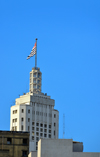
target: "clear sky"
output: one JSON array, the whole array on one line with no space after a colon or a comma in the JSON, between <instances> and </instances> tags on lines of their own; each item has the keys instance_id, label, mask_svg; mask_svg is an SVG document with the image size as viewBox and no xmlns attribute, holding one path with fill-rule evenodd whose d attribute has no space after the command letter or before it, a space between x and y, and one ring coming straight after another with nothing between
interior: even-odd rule
<instances>
[{"instance_id":1,"label":"clear sky","mask_svg":"<svg viewBox=\"0 0 100 157\"><path fill-rule=\"evenodd\" d=\"M77 141L83 142L84 146L84 151L91 152L100 152L100 0L49 0L51 1L43 0L32 0L26 1L16 0L18 1L10 0L1 0L0 3L0 69L1 73L0 82L0 130L10 130L10 107L15 104L15 99L24 93L29 91L29 73L35 65L35 56L28 60L26 60L27 56L30 54L31 50L34 45L36 36L38 38L37 57L37 64L42 73L42 92L50 95L52 99L55 99L55 109L59 110L59 138L63 138L63 114L65 114L65 138L71 138Z\"/></svg>"}]
</instances>

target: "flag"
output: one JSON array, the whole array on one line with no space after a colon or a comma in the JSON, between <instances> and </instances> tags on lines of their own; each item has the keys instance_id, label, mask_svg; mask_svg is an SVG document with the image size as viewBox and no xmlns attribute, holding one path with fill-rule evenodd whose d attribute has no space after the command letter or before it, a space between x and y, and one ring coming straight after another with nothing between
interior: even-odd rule
<instances>
[{"instance_id":1,"label":"flag","mask_svg":"<svg viewBox=\"0 0 100 157\"><path fill-rule=\"evenodd\" d=\"M29 57L33 57L36 53L36 42L34 46L32 49L30 55L26 58L29 59L31 58Z\"/></svg>"}]
</instances>

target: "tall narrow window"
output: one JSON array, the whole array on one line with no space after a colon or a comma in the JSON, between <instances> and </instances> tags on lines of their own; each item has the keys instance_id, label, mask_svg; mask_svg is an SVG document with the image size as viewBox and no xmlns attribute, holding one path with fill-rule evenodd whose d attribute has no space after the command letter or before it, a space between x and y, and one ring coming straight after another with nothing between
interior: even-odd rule
<instances>
[{"instance_id":1,"label":"tall narrow window","mask_svg":"<svg viewBox=\"0 0 100 157\"><path fill-rule=\"evenodd\" d=\"M54 118L56 118L56 114L54 114Z\"/></svg>"},{"instance_id":2,"label":"tall narrow window","mask_svg":"<svg viewBox=\"0 0 100 157\"><path fill-rule=\"evenodd\" d=\"M24 113L24 109L22 109L22 113Z\"/></svg>"},{"instance_id":3,"label":"tall narrow window","mask_svg":"<svg viewBox=\"0 0 100 157\"><path fill-rule=\"evenodd\" d=\"M54 126L56 126L56 123L54 123Z\"/></svg>"},{"instance_id":4,"label":"tall narrow window","mask_svg":"<svg viewBox=\"0 0 100 157\"><path fill-rule=\"evenodd\" d=\"M21 129L23 132L23 126L22 124Z\"/></svg>"},{"instance_id":5,"label":"tall narrow window","mask_svg":"<svg viewBox=\"0 0 100 157\"><path fill-rule=\"evenodd\" d=\"M15 126L15 131L17 131L17 126Z\"/></svg>"}]
</instances>

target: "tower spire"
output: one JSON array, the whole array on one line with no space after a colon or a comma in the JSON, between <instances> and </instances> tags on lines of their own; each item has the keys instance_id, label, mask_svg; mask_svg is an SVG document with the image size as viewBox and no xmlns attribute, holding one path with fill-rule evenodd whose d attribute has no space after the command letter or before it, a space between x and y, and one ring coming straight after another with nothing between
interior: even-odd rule
<instances>
[{"instance_id":1,"label":"tower spire","mask_svg":"<svg viewBox=\"0 0 100 157\"><path fill-rule=\"evenodd\" d=\"M37 68L37 41L38 39L36 37L35 41L36 39L36 48L35 61L35 68Z\"/></svg>"}]
</instances>

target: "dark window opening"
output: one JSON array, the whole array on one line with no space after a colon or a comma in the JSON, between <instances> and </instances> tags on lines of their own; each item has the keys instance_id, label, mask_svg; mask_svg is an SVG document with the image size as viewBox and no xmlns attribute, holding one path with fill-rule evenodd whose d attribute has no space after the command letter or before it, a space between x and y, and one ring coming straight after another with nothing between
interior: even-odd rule
<instances>
[{"instance_id":1,"label":"dark window opening","mask_svg":"<svg viewBox=\"0 0 100 157\"><path fill-rule=\"evenodd\" d=\"M56 126L56 123L54 123L54 126Z\"/></svg>"},{"instance_id":2,"label":"dark window opening","mask_svg":"<svg viewBox=\"0 0 100 157\"><path fill-rule=\"evenodd\" d=\"M49 125L49 128L51 128L51 125Z\"/></svg>"},{"instance_id":3,"label":"dark window opening","mask_svg":"<svg viewBox=\"0 0 100 157\"><path fill-rule=\"evenodd\" d=\"M7 144L11 144L11 138L7 138Z\"/></svg>"},{"instance_id":4,"label":"dark window opening","mask_svg":"<svg viewBox=\"0 0 100 157\"><path fill-rule=\"evenodd\" d=\"M23 145L27 145L27 139L23 139Z\"/></svg>"},{"instance_id":5,"label":"dark window opening","mask_svg":"<svg viewBox=\"0 0 100 157\"><path fill-rule=\"evenodd\" d=\"M54 114L54 118L56 118L56 114Z\"/></svg>"},{"instance_id":6,"label":"dark window opening","mask_svg":"<svg viewBox=\"0 0 100 157\"><path fill-rule=\"evenodd\" d=\"M22 151L22 153L23 157L27 157L27 151Z\"/></svg>"},{"instance_id":7,"label":"dark window opening","mask_svg":"<svg viewBox=\"0 0 100 157\"><path fill-rule=\"evenodd\" d=\"M34 136L32 136L32 140L34 140Z\"/></svg>"}]
</instances>

